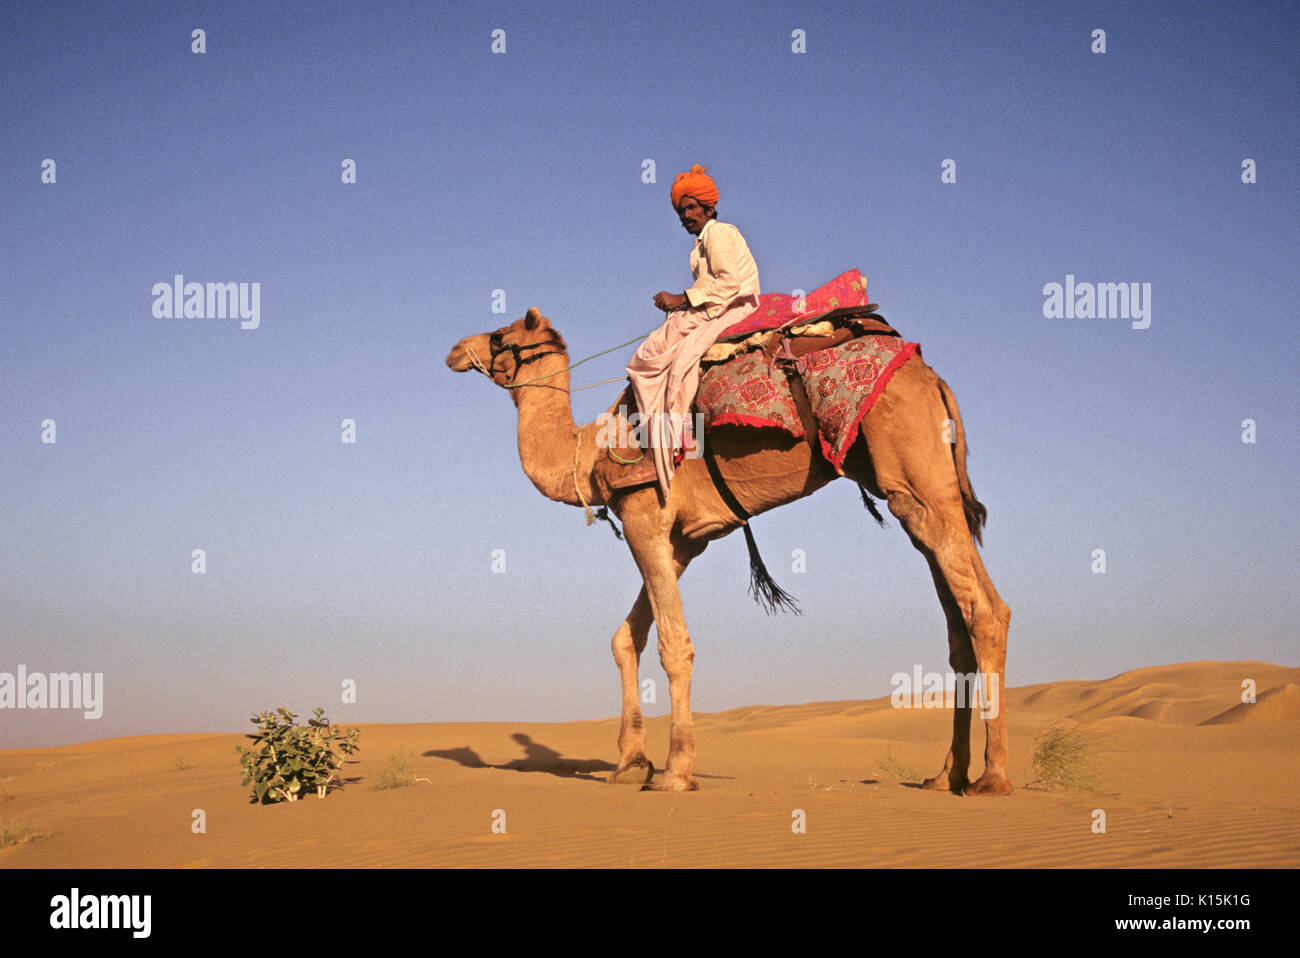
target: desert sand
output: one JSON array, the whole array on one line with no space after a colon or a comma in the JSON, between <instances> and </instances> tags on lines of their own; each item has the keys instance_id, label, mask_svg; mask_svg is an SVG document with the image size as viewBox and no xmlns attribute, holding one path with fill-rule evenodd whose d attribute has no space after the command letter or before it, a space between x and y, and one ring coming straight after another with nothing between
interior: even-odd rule
<instances>
[{"instance_id":1,"label":"desert sand","mask_svg":"<svg viewBox=\"0 0 1300 958\"><path fill-rule=\"evenodd\" d=\"M605 783L617 757L617 718L566 723L513 722L361 725L361 752L344 767L349 783L325 797L267 806L250 804L233 748L246 741L239 733L141 736L59 747L0 752L0 823L24 822L41 836L0 850L1 867L354 867L359 866L848 867L1294 867L1300 864L1300 775L1295 762L1300 719L1300 669L1253 662L1198 662L1140 669L1101 681L1065 681L1006 690L1015 793L990 799L919 790L919 779L937 772L949 740L951 715L942 709L894 709L888 699L748 707L697 716L698 793L656 793ZM1096 791L1029 787L1032 742L1041 729L1059 721L1080 727L1095 743ZM392 752L409 749L420 783L379 791L372 784ZM647 720L650 757L660 766L667 752L667 717ZM982 770L983 728L974 719L972 774ZM1257 702L1241 704L1241 682L1255 681ZM206 832L192 831L195 809L203 809ZM806 832L791 830L796 809L804 812ZM1104 812L1106 831L1094 832L1097 810Z\"/></svg>"}]
</instances>

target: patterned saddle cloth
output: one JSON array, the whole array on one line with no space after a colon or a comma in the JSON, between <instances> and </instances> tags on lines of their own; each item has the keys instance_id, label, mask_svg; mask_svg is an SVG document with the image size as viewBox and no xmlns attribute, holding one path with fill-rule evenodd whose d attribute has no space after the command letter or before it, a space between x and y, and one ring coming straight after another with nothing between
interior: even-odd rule
<instances>
[{"instance_id":1,"label":"patterned saddle cloth","mask_svg":"<svg viewBox=\"0 0 1300 958\"><path fill-rule=\"evenodd\" d=\"M807 432L790 388L791 377L800 380L810 403L823 453L839 472L857 434L860 421L873 406L898 368L920 349L919 344L904 341L866 299L866 281L857 269L846 272L801 298L778 293L760 295L760 305L748 318L727 328L702 357L700 381L692 409L701 416L706 431L716 425L738 425L779 429L799 439ZM609 411L636 406L630 385Z\"/></svg>"},{"instance_id":2,"label":"patterned saddle cloth","mask_svg":"<svg viewBox=\"0 0 1300 958\"><path fill-rule=\"evenodd\" d=\"M718 343L705 356L694 406L708 429L716 425L730 424L780 429L797 438L807 434L790 386L792 376L800 380L812 410L823 453L838 473L857 435L859 423L881 395L896 371L920 348L919 344L905 341L876 314L865 315L865 293L861 306L833 308L812 313L807 311L775 329L747 331L741 335L740 342Z\"/></svg>"}]
</instances>

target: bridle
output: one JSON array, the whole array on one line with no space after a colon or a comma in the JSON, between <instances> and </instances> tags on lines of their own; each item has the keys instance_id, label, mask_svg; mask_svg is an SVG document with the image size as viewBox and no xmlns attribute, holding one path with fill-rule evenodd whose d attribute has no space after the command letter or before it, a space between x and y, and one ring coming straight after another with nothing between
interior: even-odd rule
<instances>
[{"instance_id":1,"label":"bridle","mask_svg":"<svg viewBox=\"0 0 1300 958\"><path fill-rule=\"evenodd\" d=\"M505 343L503 331L496 331L489 335L489 361L486 368L467 344L466 348L473 365L495 382L493 372L498 359L508 351L513 358L515 365L515 370L510 382L501 384L506 388L517 388L535 381L516 384L514 380L523 366L551 355L565 355L565 347L561 341L554 338L531 344ZM540 352L527 356L523 355L524 351L536 350L547 346L560 347L547 352ZM565 370L559 370L552 375L556 375Z\"/></svg>"},{"instance_id":2,"label":"bridle","mask_svg":"<svg viewBox=\"0 0 1300 958\"><path fill-rule=\"evenodd\" d=\"M554 338L537 343L522 345L504 342L504 331L497 331L489 334L490 355L488 367L484 365L469 345L465 347L472 365L494 382L492 370L498 357L508 349L516 362L515 377L523 365L551 355L568 355L563 341ZM508 389L517 388L544 380L573 369L598 357L623 349L651 335L652 329L627 341L597 352L571 363L563 368L519 383L512 382L501 384ZM573 392L625 380L626 377L615 377L578 387L551 387ZM557 350L524 357L522 351L537 349L545 346L558 346Z\"/></svg>"}]
</instances>

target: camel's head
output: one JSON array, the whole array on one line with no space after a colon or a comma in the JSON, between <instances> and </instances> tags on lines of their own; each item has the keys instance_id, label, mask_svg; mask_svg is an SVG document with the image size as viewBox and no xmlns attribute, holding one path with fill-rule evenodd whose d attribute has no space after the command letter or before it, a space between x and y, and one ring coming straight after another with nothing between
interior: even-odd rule
<instances>
[{"instance_id":1,"label":"camel's head","mask_svg":"<svg viewBox=\"0 0 1300 958\"><path fill-rule=\"evenodd\" d=\"M547 356L565 353L567 348L562 338L536 307L531 307L525 317L495 331L464 338L453 347L446 360L447 366L454 371L462 372L477 368L502 387L513 385L517 379L528 379L524 372L535 361Z\"/></svg>"}]
</instances>

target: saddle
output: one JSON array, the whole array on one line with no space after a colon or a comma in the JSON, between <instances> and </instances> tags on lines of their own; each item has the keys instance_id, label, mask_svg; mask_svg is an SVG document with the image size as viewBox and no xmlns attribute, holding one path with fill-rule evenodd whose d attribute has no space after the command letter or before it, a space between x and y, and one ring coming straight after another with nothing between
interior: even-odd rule
<instances>
[{"instance_id":1,"label":"saddle","mask_svg":"<svg viewBox=\"0 0 1300 958\"><path fill-rule=\"evenodd\" d=\"M700 359L701 381L692 412L702 412L706 430L718 422L781 427L795 436L804 436L803 418L796 408L779 367L790 366L801 376L806 372L805 356L835 348L862 336L900 336L876 311L877 305L867 301L865 279L857 269L845 272L801 298L778 292L760 295L758 307L745 319L725 329ZM630 384L606 414L617 418L616 442L607 444L597 475L612 489L628 488L658 481L653 460L635 441L635 433L621 417L618 409L636 410L635 398ZM731 365L743 356L753 361L739 366ZM679 448L674 459L679 463L686 453Z\"/></svg>"},{"instance_id":2,"label":"saddle","mask_svg":"<svg viewBox=\"0 0 1300 958\"><path fill-rule=\"evenodd\" d=\"M747 333L726 340L720 339L705 352L701 360L701 368L726 362L745 352L760 349L770 362L776 359L795 360L810 352L833 347L857 337L869 335L900 336L877 311L878 304L869 303L861 306L844 307L807 317L799 317L778 328Z\"/></svg>"},{"instance_id":3,"label":"saddle","mask_svg":"<svg viewBox=\"0 0 1300 958\"><path fill-rule=\"evenodd\" d=\"M876 310L878 305L869 303L795 317L775 328L746 331L718 341L701 358L701 383L691 413L701 413L706 431L719 423L777 427L799 438L805 435L805 416L800 413L782 368L786 368L802 377L807 370L806 356L825 353L861 337L888 337L898 340L899 334ZM617 428L608 433L619 441L609 443L598 463L597 476L613 491L657 482L653 458L637 444L635 431L623 419L619 410L637 410L635 397L630 384L606 413L617 421ZM689 446L675 451L675 465L696 450Z\"/></svg>"}]
</instances>

